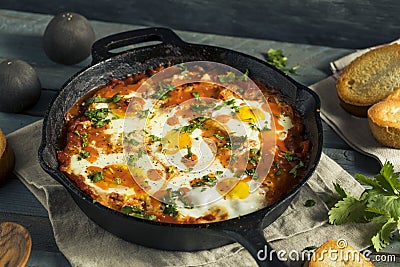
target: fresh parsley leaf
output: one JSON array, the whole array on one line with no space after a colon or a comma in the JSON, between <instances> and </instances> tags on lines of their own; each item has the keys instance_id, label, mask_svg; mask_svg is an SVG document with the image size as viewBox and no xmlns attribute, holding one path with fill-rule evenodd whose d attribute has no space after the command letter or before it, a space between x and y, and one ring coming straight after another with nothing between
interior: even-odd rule
<instances>
[{"instance_id":1,"label":"fresh parsley leaf","mask_svg":"<svg viewBox=\"0 0 400 267\"><path fill-rule=\"evenodd\" d=\"M116 103L120 101L123 97L124 96L120 96L118 93L113 96L114 97L109 98L95 97L89 98L84 102L81 104L84 106L88 104L95 103Z\"/></svg>"},{"instance_id":2,"label":"fresh parsley leaf","mask_svg":"<svg viewBox=\"0 0 400 267\"><path fill-rule=\"evenodd\" d=\"M92 173L88 175L88 177L91 181L91 182L95 183L99 181L104 180L104 176L103 176L102 172L98 171L96 171L92 172Z\"/></svg>"},{"instance_id":3,"label":"fresh parsley leaf","mask_svg":"<svg viewBox=\"0 0 400 267\"><path fill-rule=\"evenodd\" d=\"M224 138L224 136L222 136L217 133L215 133L214 136L215 137L219 140L223 140Z\"/></svg>"},{"instance_id":4,"label":"fresh parsley leaf","mask_svg":"<svg viewBox=\"0 0 400 267\"><path fill-rule=\"evenodd\" d=\"M266 62L274 66L278 69L285 72L288 71L291 73L296 73L296 70L301 66L297 65L291 68L287 68L287 57L283 54L282 50L277 50L270 48L264 56Z\"/></svg>"},{"instance_id":5,"label":"fresh parsley leaf","mask_svg":"<svg viewBox=\"0 0 400 267\"><path fill-rule=\"evenodd\" d=\"M228 72L224 75L218 75L218 78L221 83L229 82L233 81L236 77L234 73L232 72Z\"/></svg>"},{"instance_id":6,"label":"fresh parsley leaf","mask_svg":"<svg viewBox=\"0 0 400 267\"><path fill-rule=\"evenodd\" d=\"M397 222L392 218L390 218L382 227L372 238L371 240L376 251L380 251L381 250L391 243L392 238L392 234L397 228L398 230L398 222Z\"/></svg>"},{"instance_id":7,"label":"fresh parsley leaf","mask_svg":"<svg viewBox=\"0 0 400 267\"><path fill-rule=\"evenodd\" d=\"M147 108L146 110L138 110L137 113L137 117L140 118L144 118L149 117L147 116L151 113L150 112Z\"/></svg>"},{"instance_id":8,"label":"fresh parsley leaf","mask_svg":"<svg viewBox=\"0 0 400 267\"><path fill-rule=\"evenodd\" d=\"M200 101L200 93L196 92L193 92L191 93L194 98L198 101Z\"/></svg>"},{"instance_id":9,"label":"fresh parsley leaf","mask_svg":"<svg viewBox=\"0 0 400 267\"><path fill-rule=\"evenodd\" d=\"M180 131L181 132L193 133L194 130L198 128L202 129L203 125L207 118L205 117L198 117L198 118L191 120L189 125L186 125L181 128Z\"/></svg>"},{"instance_id":10,"label":"fresh parsley leaf","mask_svg":"<svg viewBox=\"0 0 400 267\"><path fill-rule=\"evenodd\" d=\"M311 199L308 199L304 204L305 207L311 207L315 205L316 204L315 200Z\"/></svg>"},{"instance_id":11,"label":"fresh parsley leaf","mask_svg":"<svg viewBox=\"0 0 400 267\"><path fill-rule=\"evenodd\" d=\"M164 208L163 209L163 213L175 217L179 214L178 213L176 206L172 204L165 204Z\"/></svg>"},{"instance_id":12,"label":"fresh parsley leaf","mask_svg":"<svg viewBox=\"0 0 400 267\"><path fill-rule=\"evenodd\" d=\"M107 108L96 109L94 108L90 108L85 111L84 115L90 119L94 127L99 128L104 126L108 124L111 121L108 119L106 119L109 113L109 109Z\"/></svg>"},{"instance_id":13,"label":"fresh parsley leaf","mask_svg":"<svg viewBox=\"0 0 400 267\"><path fill-rule=\"evenodd\" d=\"M188 152L184 157L188 159L192 158L193 154L191 150L192 149L191 146L187 145L186 147L188 151Z\"/></svg>"},{"instance_id":14,"label":"fresh parsley leaf","mask_svg":"<svg viewBox=\"0 0 400 267\"><path fill-rule=\"evenodd\" d=\"M328 212L329 218L329 222L332 224L338 225L350 222L365 222L365 215L366 203L365 199L359 199L349 196L336 203L334 207Z\"/></svg>"},{"instance_id":15,"label":"fresh parsley leaf","mask_svg":"<svg viewBox=\"0 0 400 267\"><path fill-rule=\"evenodd\" d=\"M249 78L249 71L247 68L245 72L242 76L238 77L238 80L243 81L247 81Z\"/></svg>"},{"instance_id":16,"label":"fresh parsley leaf","mask_svg":"<svg viewBox=\"0 0 400 267\"><path fill-rule=\"evenodd\" d=\"M121 211L121 213L139 218L150 220L155 220L156 218L156 216L147 214L145 211L137 206L123 206L120 211Z\"/></svg>"},{"instance_id":17,"label":"fresh parsley leaf","mask_svg":"<svg viewBox=\"0 0 400 267\"><path fill-rule=\"evenodd\" d=\"M155 142L162 141L162 138L154 135L150 135L150 142Z\"/></svg>"},{"instance_id":18,"label":"fresh parsley leaf","mask_svg":"<svg viewBox=\"0 0 400 267\"><path fill-rule=\"evenodd\" d=\"M371 239L374 248L379 251L389 244L392 238L392 232L397 229L400 230L400 182L398 181L399 175L395 172L392 163L386 162L378 174L372 179L360 174L354 175L359 181L372 187L371 189L366 189L359 200L353 197L341 187L335 185L335 188L342 198L329 212L329 223L338 224L349 222L371 222L375 224L380 228L377 232Z\"/></svg>"},{"instance_id":19,"label":"fresh parsley leaf","mask_svg":"<svg viewBox=\"0 0 400 267\"><path fill-rule=\"evenodd\" d=\"M164 100L169 97L169 92L175 89L175 88L176 87L171 84L166 83L166 84L160 82L159 85L158 89L154 94L150 95L151 98L160 100Z\"/></svg>"},{"instance_id":20,"label":"fresh parsley leaf","mask_svg":"<svg viewBox=\"0 0 400 267\"><path fill-rule=\"evenodd\" d=\"M79 161L83 159L85 159L89 157L90 156L90 152L82 150L79 155L77 159Z\"/></svg>"},{"instance_id":21,"label":"fresh parsley leaf","mask_svg":"<svg viewBox=\"0 0 400 267\"><path fill-rule=\"evenodd\" d=\"M284 158L289 161L293 161L300 160L295 153L287 152L283 155L283 159Z\"/></svg>"},{"instance_id":22,"label":"fresh parsley leaf","mask_svg":"<svg viewBox=\"0 0 400 267\"><path fill-rule=\"evenodd\" d=\"M341 187L338 183L333 183L335 190L338 194L339 194L340 198L339 200L343 200L345 198L349 195L347 191Z\"/></svg>"},{"instance_id":23,"label":"fresh parsley leaf","mask_svg":"<svg viewBox=\"0 0 400 267\"><path fill-rule=\"evenodd\" d=\"M297 170L302 167L304 167L304 163L301 161L293 167L289 172L289 173L294 175L296 178L297 174Z\"/></svg>"}]
</instances>

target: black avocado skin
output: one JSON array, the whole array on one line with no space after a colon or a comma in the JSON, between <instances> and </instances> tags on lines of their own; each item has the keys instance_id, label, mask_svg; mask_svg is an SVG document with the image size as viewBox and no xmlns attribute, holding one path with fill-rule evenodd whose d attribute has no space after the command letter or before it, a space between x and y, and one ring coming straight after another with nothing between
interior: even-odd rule
<instances>
[{"instance_id":1,"label":"black avocado skin","mask_svg":"<svg viewBox=\"0 0 400 267\"><path fill-rule=\"evenodd\" d=\"M39 100L41 92L41 84L35 70L27 63L21 60L4 60L0 65L0 111L3 112L15 113L20 112L34 105Z\"/></svg>"},{"instance_id":2,"label":"black avocado skin","mask_svg":"<svg viewBox=\"0 0 400 267\"><path fill-rule=\"evenodd\" d=\"M81 15L74 13L61 13L52 19L47 26L43 38L43 47L46 54L52 61L62 64L69 65L78 63L85 59L90 55L91 47L95 39L95 34L89 21Z\"/></svg>"}]
</instances>

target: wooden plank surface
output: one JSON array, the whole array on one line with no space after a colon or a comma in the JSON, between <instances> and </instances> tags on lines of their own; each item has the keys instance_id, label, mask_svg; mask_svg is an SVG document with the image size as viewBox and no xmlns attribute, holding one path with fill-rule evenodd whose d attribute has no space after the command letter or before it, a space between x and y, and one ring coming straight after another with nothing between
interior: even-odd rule
<instances>
[{"instance_id":1,"label":"wooden plank surface","mask_svg":"<svg viewBox=\"0 0 400 267\"><path fill-rule=\"evenodd\" d=\"M90 59L73 66L65 66L54 63L47 59L42 50L41 43L41 35L51 16L0 10L0 60L6 58L17 58L25 60L32 64L38 73L43 87L41 98L37 105L21 114L0 113L0 127L7 134L33 122L41 119L50 101L57 93L59 89L69 77L90 63ZM220 46L243 52L259 58L270 48L282 49L289 59L289 65L301 64L298 74L291 77L306 85L309 85L318 81L330 74L328 63L352 51L353 50L307 45L302 45L265 40L248 39L189 32L177 31L178 35L188 42ZM0 188L0 221L10 220L20 223L28 228L32 236L33 244L32 256L28 262L28 266L69 266L66 260L59 252L53 236L51 225L46 211L22 183L13 176L10 182ZM333 132L331 128L324 123L324 152L338 163L351 174L359 172L369 175L375 174L379 168L379 164L373 159L365 156L353 150ZM91 21L98 38L113 33L140 28L139 26Z\"/></svg>"},{"instance_id":2,"label":"wooden plank surface","mask_svg":"<svg viewBox=\"0 0 400 267\"><path fill-rule=\"evenodd\" d=\"M400 27L399 8L398 1L392 0L371 1L359 0L348 1L344 0L288 0L284 1L266 0L233 1L225 0L169 0L159 1L155 0L143 1L138 0L120 1L99 0L94 3L77 0L64 1L60 0L47 1L24 0L15 1L5 0L0 0L0 7L37 13L54 14L66 11L78 12L92 19L151 26L164 26L182 30L213 33L226 35L265 39L339 47L347 47L358 48L391 41L398 38Z\"/></svg>"}]
</instances>

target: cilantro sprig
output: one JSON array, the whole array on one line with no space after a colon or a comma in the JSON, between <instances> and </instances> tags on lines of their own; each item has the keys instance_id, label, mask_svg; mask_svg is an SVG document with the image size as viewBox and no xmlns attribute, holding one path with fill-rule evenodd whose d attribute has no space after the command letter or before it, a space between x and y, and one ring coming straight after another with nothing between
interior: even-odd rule
<instances>
[{"instance_id":1,"label":"cilantro sprig","mask_svg":"<svg viewBox=\"0 0 400 267\"><path fill-rule=\"evenodd\" d=\"M349 193L339 185L335 184L335 189L341 198L331 209L328 214L330 223L338 225L353 222L360 223L373 222L380 228L371 239L372 244L378 252L392 242L392 234L396 229L400 231L400 190L399 173L394 173L394 167L390 162L386 162L378 174L371 178L365 176L361 174L355 174L355 176L360 182L370 186L370 189L366 189L359 198L349 195Z\"/></svg>"},{"instance_id":2,"label":"cilantro sprig","mask_svg":"<svg viewBox=\"0 0 400 267\"><path fill-rule=\"evenodd\" d=\"M287 57L283 54L282 50L278 50L270 48L264 56L266 62L274 66L278 69L284 72L296 73L296 70L301 66L297 65L290 68L287 67Z\"/></svg>"}]
</instances>

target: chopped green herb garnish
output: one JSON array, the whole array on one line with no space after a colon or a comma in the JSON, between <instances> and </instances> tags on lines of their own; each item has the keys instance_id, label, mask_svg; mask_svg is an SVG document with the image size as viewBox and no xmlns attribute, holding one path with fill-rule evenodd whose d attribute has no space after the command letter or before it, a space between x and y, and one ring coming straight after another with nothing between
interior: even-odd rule
<instances>
[{"instance_id":1,"label":"chopped green herb garnish","mask_svg":"<svg viewBox=\"0 0 400 267\"><path fill-rule=\"evenodd\" d=\"M249 157L249 158L248 162L254 166L255 166L257 165L259 160L259 156L253 156Z\"/></svg>"},{"instance_id":2,"label":"chopped green herb garnish","mask_svg":"<svg viewBox=\"0 0 400 267\"><path fill-rule=\"evenodd\" d=\"M218 78L221 83L229 82L233 81L236 77L234 73L232 72L228 72L224 75L218 75Z\"/></svg>"},{"instance_id":3,"label":"chopped green herb garnish","mask_svg":"<svg viewBox=\"0 0 400 267\"><path fill-rule=\"evenodd\" d=\"M249 176L251 176L254 178L252 179L257 179L258 177L258 173L256 173L256 169L255 168L251 169L248 169L243 172Z\"/></svg>"},{"instance_id":4,"label":"chopped green herb garnish","mask_svg":"<svg viewBox=\"0 0 400 267\"><path fill-rule=\"evenodd\" d=\"M85 111L84 115L90 119L94 127L99 128L104 126L108 124L111 121L108 119L106 119L109 113L109 109L108 108L94 109L90 108Z\"/></svg>"},{"instance_id":5,"label":"chopped green herb garnish","mask_svg":"<svg viewBox=\"0 0 400 267\"><path fill-rule=\"evenodd\" d=\"M204 123L207 118L205 117L198 117L198 118L191 120L189 125L186 125L181 128L180 131L181 132L193 133L194 130L200 128L200 129L202 128Z\"/></svg>"},{"instance_id":6,"label":"chopped green herb garnish","mask_svg":"<svg viewBox=\"0 0 400 267\"><path fill-rule=\"evenodd\" d=\"M82 150L79 155L77 159L79 161L83 159L85 159L89 157L90 156L90 152Z\"/></svg>"},{"instance_id":7,"label":"chopped green herb garnish","mask_svg":"<svg viewBox=\"0 0 400 267\"><path fill-rule=\"evenodd\" d=\"M174 173L175 169L175 167L171 166L167 168L167 173Z\"/></svg>"},{"instance_id":8,"label":"chopped green herb garnish","mask_svg":"<svg viewBox=\"0 0 400 267\"><path fill-rule=\"evenodd\" d=\"M162 141L162 138L160 137L158 137L154 135L150 135L150 142L155 142Z\"/></svg>"},{"instance_id":9,"label":"chopped green herb garnish","mask_svg":"<svg viewBox=\"0 0 400 267\"><path fill-rule=\"evenodd\" d=\"M230 165L232 166L238 158L238 156L236 155L232 155L230 159L229 164Z\"/></svg>"},{"instance_id":10,"label":"chopped green herb garnish","mask_svg":"<svg viewBox=\"0 0 400 267\"><path fill-rule=\"evenodd\" d=\"M308 199L304 204L305 207L311 207L315 205L317 203L312 199Z\"/></svg>"},{"instance_id":11,"label":"chopped green herb garnish","mask_svg":"<svg viewBox=\"0 0 400 267\"><path fill-rule=\"evenodd\" d=\"M248 74L249 76L249 71L247 68L245 72L242 76L238 77L238 80L243 81L247 81L249 78Z\"/></svg>"},{"instance_id":12,"label":"chopped green herb garnish","mask_svg":"<svg viewBox=\"0 0 400 267\"><path fill-rule=\"evenodd\" d=\"M175 217L179 214L178 213L176 206L172 204L165 204L164 208L163 209L163 213L171 216Z\"/></svg>"},{"instance_id":13,"label":"chopped green herb garnish","mask_svg":"<svg viewBox=\"0 0 400 267\"><path fill-rule=\"evenodd\" d=\"M193 154L191 150L191 146L187 145L186 147L188 151L188 153L189 154L185 155L185 158L189 159L192 158Z\"/></svg>"},{"instance_id":14,"label":"chopped green herb garnish","mask_svg":"<svg viewBox=\"0 0 400 267\"><path fill-rule=\"evenodd\" d=\"M278 176L282 174L282 171L279 169L275 172L275 176Z\"/></svg>"},{"instance_id":15,"label":"chopped green herb garnish","mask_svg":"<svg viewBox=\"0 0 400 267\"><path fill-rule=\"evenodd\" d=\"M200 93L196 92L193 92L191 93L194 98L199 101L200 101Z\"/></svg>"},{"instance_id":16,"label":"chopped green herb garnish","mask_svg":"<svg viewBox=\"0 0 400 267\"><path fill-rule=\"evenodd\" d=\"M258 154L259 152L260 151L256 148L251 148L250 151L251 154Z\"/></svg>"},{"instance_id":17,"label":"chopped green herb garnish","mask_svg":"<svg viewBox=\"0 0 400 267\"><path fill-rule=\"evenodd\" d=\"M92 172L92 173L88 175L88 178L94 183L98 182L99 181L104 180L104 176L103 176L102 172L98 171L96 171Z\"/></svg>"},{"instance_id":18,"label":"chopped green herb garnish","mask_svg":"<svg viewBox=\"0 0 400 267\"><path fill-rule=\"evenodd\" d=\"M119 185L123 183L122 182L121 178L117 177L116 179L116 183Z\"/></svg>"},{"instance_id":19,"label":"chopped green herb garnish","mask_svg":"<svg viewBox=\"0 0 400 267\"><path fill-rule=\"evenodd\" d=\"M215 133L214 136L215 137L219 140L223 140L224 138L224 136L222 136L217 133Z\"/></svg>"},{"instance_id":20,"label":"chopped green herb garnish","mask_svg":"<svg viewBox=\"0 0 400 267\"><path fill-rule=\"evenodd\" d=\"M255 130L261 132L261 130L257 125L253 123L249 123L250 128L253 130Z\"/></svg>"},{"instance_id":21,"label":"chopped green herb garnish","mask_svg":"<svg viewBox=\"0 0 400 267\"><path fill-rule=\"evenodd\" d=\"M301 66L297 65L291 68L287 68L287 57L283 54L282 50L277 50L270 48L267 52L267 54L263 56L267 62L268 63L274 66L278 69L285 72L288 71L291 73L296 73L296 70Z\"/></svg>"},{"instance_id":22,"label":"chopped green herb garnish","mask_svg":"<svg viewBox=\"0 0 400 267\"><path fill-rule=\"evenodd\" d=\"M150 97L154 99L164 100L169 97L169 92L175 89L175 88L176 87L171 84L164 84L160 82L158 90L153 94Z\"/></svg>"},{"instance_id":23,"label":"chopped green herb garnish","mask_svg":"<svg viewBox=\"0 0 400 267\"><path fill-rule=\"evenodd\" d=\"M297 155L295 153L287 152L283 155L283 159L284 158L289 161L293 161L300 160L299 156L298 158Z\"/></svg>"},{"instance_id":24,"label":"chopped green herb garnish","mask_svg":"<svg viewBox=\"0 0 400 267\"><path fill-rule=\"evenodd\" d=\"M138 110L137 113L137 117L140 118L144 118L149 117L147 116L151 113L150 112L147 108L146 110Z\"/></svg>"},{"instance_id":25,"label":"chopped green herb garnish","mask_svg":"<svg viewBox=\"0 0 400 267\"><path fill-rule=\"evenodd\" d=\"M296 178L297 174L297 170L302 167L304 167L304 163L301 161L293 167L289 172L289 173L294 175Z\"/></svg>"},{"instance_id":26,"label":"chopped green herb garnish","mask_svg":"<svg viewBox=\"0 0 400 267\"><path fill-rule=\"evenodd\" d=\"M215 107L215 104L213 103L208 105L202 104L192 104L190 105L190 109L195 112L200 112L200 113L211 108Z\"/></svg>"},{"instance_id":27,"label":"chopped green herb garnish","mask_svg":"<svg viewBox=\"0 0 400 267\"><path fill-rule=\"evenodd\" d=\"M138 158L141 158L145 153L146 155L146 150L142 148L139 148L138 151Z\"/></svg>"},{"instance_id":28,"label":"chopped green herb garnish","mask_svg":"<svg viewBox=\"0 0 400 267\"><path fill-rule=\"evenodd\" d=\"M120 96L118 93L113 96L114 97L108 98L96 97L88 98L84 103L83 101L82 106L84 106L88 104L95 103L116 103L120 101L123 97L124 96Z\"/></svg>"},{"instance_id":29,"label":"chopped green herb garnish","mask_svg":"<svg viewBox=\"0 0 400 267\"><path fill-rule=\"evenodd\" d=\"M121 211L121 213L139 218L145 219L148 220L155 220L156 218L156 216L147 214L145 211L137 206L123 206L120 211Z\"/></svg>"},{"instance_id":30,"label":"chopped green herb garnish","mask_svg":"<svg viewBox=\"0 0 400 267\"><path fill-rule=\"evenodd\" d=\"M194 188L198 187L207 186L211 187L215 186L218 180L216 177L211 177L208 175L204 175L201 179L196 181L196 182L191 184L192 187Z\"/></svg>"},{"instance_id":31,"label":"chopped green herb garnish","mask_svg":"<svg viewBox=\"0 0 400 267\"><path fill-rule=\"evenodd\" d=\"M223 171L216 171L216 175L222 175L223 173Z\"/></svg>"}]
</instances>

